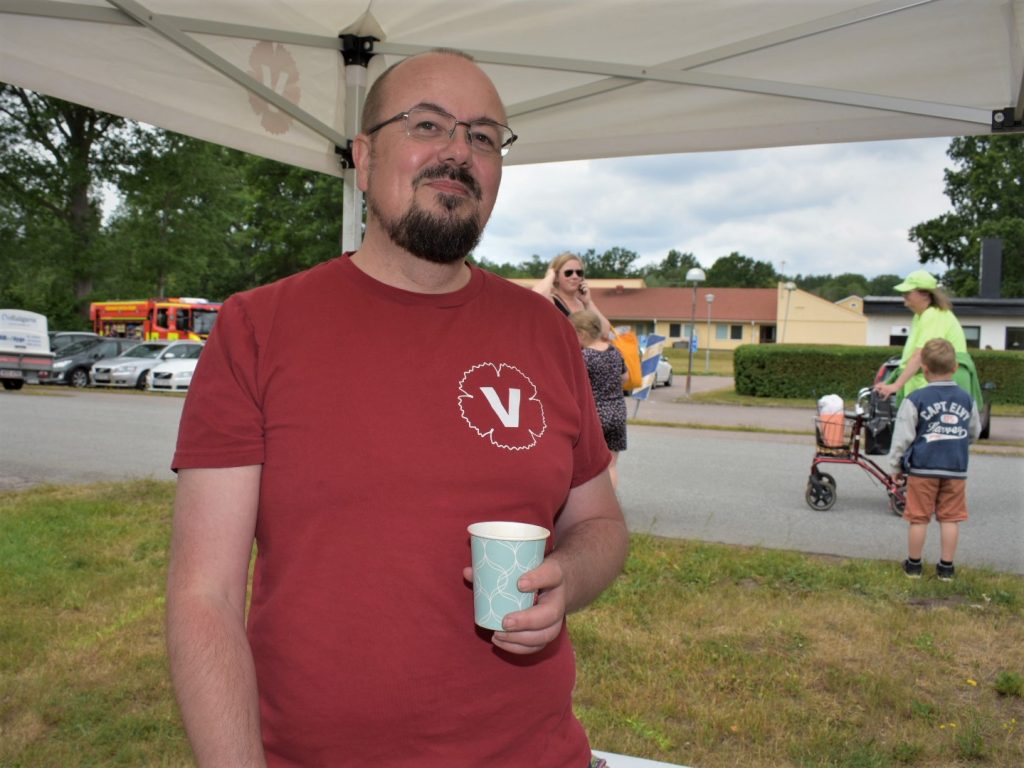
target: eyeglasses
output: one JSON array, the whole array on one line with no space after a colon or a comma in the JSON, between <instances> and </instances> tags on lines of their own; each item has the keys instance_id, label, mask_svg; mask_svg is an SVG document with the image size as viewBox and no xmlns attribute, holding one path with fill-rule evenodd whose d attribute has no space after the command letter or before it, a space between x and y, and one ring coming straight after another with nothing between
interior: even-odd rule
<instances>
[{"instance_id":1,"label":"eyeglasses","mask_svg":"<svg viewBox=\"0 0 1024 768\"><path fill-rule=\"evenodd\" d=\"M564 269L563 272L564 277L570 277L574 274L580 277L584 277L584 269Z\"/></svg>"},{"instance_id":2,"label":"eyeglasses","mask_svg":"<svg viewBox=\"0 0 1024 768\"><path fill-rule=\"evenodd\" d=\"M422 141L440 143L451 141L458 126L462 125L467 128L466 137L471 148L483 154L506 156L511 146L518 138L508 126L486 119L478 120L467 123L444 111L423 107L416 107L404 112L400 113L380 123L366 131L366 135L370 135L393 123L404 121L405 132L411 138Z\"/></svg>"}]
</instances>

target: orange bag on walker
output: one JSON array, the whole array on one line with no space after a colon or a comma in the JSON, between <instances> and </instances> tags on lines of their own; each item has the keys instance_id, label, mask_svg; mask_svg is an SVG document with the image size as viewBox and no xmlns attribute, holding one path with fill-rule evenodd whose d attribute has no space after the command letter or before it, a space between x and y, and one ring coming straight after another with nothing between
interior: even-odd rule
<instances>
[{"instance_id":1,"label":"orange bag on walker","mask_svg":"<svg viewBox=\"0 0 1024 768\"><path fill-rule=\"evenodd\" d=\"M844 430L844 404L842 399L836 395L828 395L821 398L818 402L818 419L819 441L824 447L839 448L845 447Z\"/></svg>"}]
</instances>

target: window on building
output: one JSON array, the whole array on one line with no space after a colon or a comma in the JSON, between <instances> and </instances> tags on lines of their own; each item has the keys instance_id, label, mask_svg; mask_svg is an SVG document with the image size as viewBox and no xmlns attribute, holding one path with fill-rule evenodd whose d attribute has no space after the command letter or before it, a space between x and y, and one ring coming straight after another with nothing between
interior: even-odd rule
<instances>
[{"instance_id":1,"label":"window on building","mask_svg":"<svg viewBox=\"0 0 1024 768\"><path fill-rule=\"evenodd\" d=\"M739 324L734 324L729 326L730 338L732 340L742 340L743 336L743 326Z\"/></svg>"},{"instance_id":2,"label":"window on building","mask_svg":"<svg viewBox=\"0 0 1024 768\"><path fill-rule=\"evenodd\" d=\"M718 340L726 340L728 337L728 330L729 326L725 324L719 324L715 323L715 338Z\"/></svg>"},{"instance_id":3,"label":"window on building","mask_svg":"<svg viewBox=\"0 0 1024 768\"><path fill-rule=\"evenodd\" d=\"M669 337L676 338L682 337L682 328L681 323L676 322L669 324Z\"/></svg>"},{"instance_id":4,"label":"window on building","mask_svg":"<svg viewBox=\"0 0 1024 768\"><path fill-rule=\"evenodd\" d=\"M1015 351L1024 351L1024 327L1006 327L1006 334L1005 349Z\"/></svg>"},{"instance_id":5,"label":"window on building","mask_svg":"<svg viewBox=\"0 0 1024 768\"><path fill-rule=\"evenodd\" d=\"M964 332L966 343L968 348L980 348L980 326L961 326Z\"/></svg>"}]
</instances>

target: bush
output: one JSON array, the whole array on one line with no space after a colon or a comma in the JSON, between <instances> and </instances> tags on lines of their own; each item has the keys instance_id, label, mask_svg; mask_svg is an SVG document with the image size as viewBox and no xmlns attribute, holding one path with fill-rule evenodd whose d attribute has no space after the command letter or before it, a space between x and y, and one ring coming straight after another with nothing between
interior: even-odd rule
<instances>
[{"instance_id":1,"label":"bush","mask_svg":"<svg viewBox=\"0 0 1024 768\"><path fill-rule=\"evenodd\" d=\"M829 345L748 345L739 346L734 353L735 390L740 395L785 398L818 398L826 394L836 393L849 402L854 400L859 390L872 384L879 366L889 357L901 354L903 348ZM1014 352L987 350L970 350L982 383L991 382L997 387L986 392L986 397L993 403L1024 404L1024 355Z\"/></svg>"},{"instance_id":2,"label":"bush","mask_svg":"<svg viewBox=\"0 0 1024 768\"><path fill-rule=\"evenodd\" d=\"M878 368L887 358L900 352L899 348L828 345L756 345L740 345L734 352L735 389L738 394L753 396L791 398L818 398L826 394L836 393L851 402L860 389L872 384Z\"/></svg>"},{"instance_id":3,"label":"bush","mask_svg":"<svg viewBox=\"0 0 1024 768\"><path fill-rule=\"evenodd\" d=\"M1011 351L981 350L969 350L977 368L979 377L983 385L991 381L995 386L995 390L986 390L985 398L993 403L1024 405L1024 353Z\"/></svg>"}]
</instances>

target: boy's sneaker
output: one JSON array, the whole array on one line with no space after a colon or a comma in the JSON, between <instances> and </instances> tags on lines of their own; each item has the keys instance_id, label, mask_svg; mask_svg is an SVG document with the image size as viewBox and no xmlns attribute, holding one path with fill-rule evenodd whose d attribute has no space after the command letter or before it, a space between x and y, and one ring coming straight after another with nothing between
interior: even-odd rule
<instances>
[{"instance_id":1,"label":"boy's sneaker","mask_svg":"<svg viewBox=\"0 0 1024 768\"><path fill-rule=\"evenodd\" d=\"M909 559L905 559L902 564L902 568L907 577L912 578L920 578L922 575L923 567L920 561L913 563Z\"/></svg>"},{"instance_id":2,"label":"boy's sneaker","mask_svg":"<svg viewBox=\"0 0 1024 768\"><path fill-rule=\"evenodd\" d=\"M936 574L938 579L944 581L952 581L955 576L955 568L953 564L946 565L940 562L936 564Z\"/></svg>"}]
</instances>

